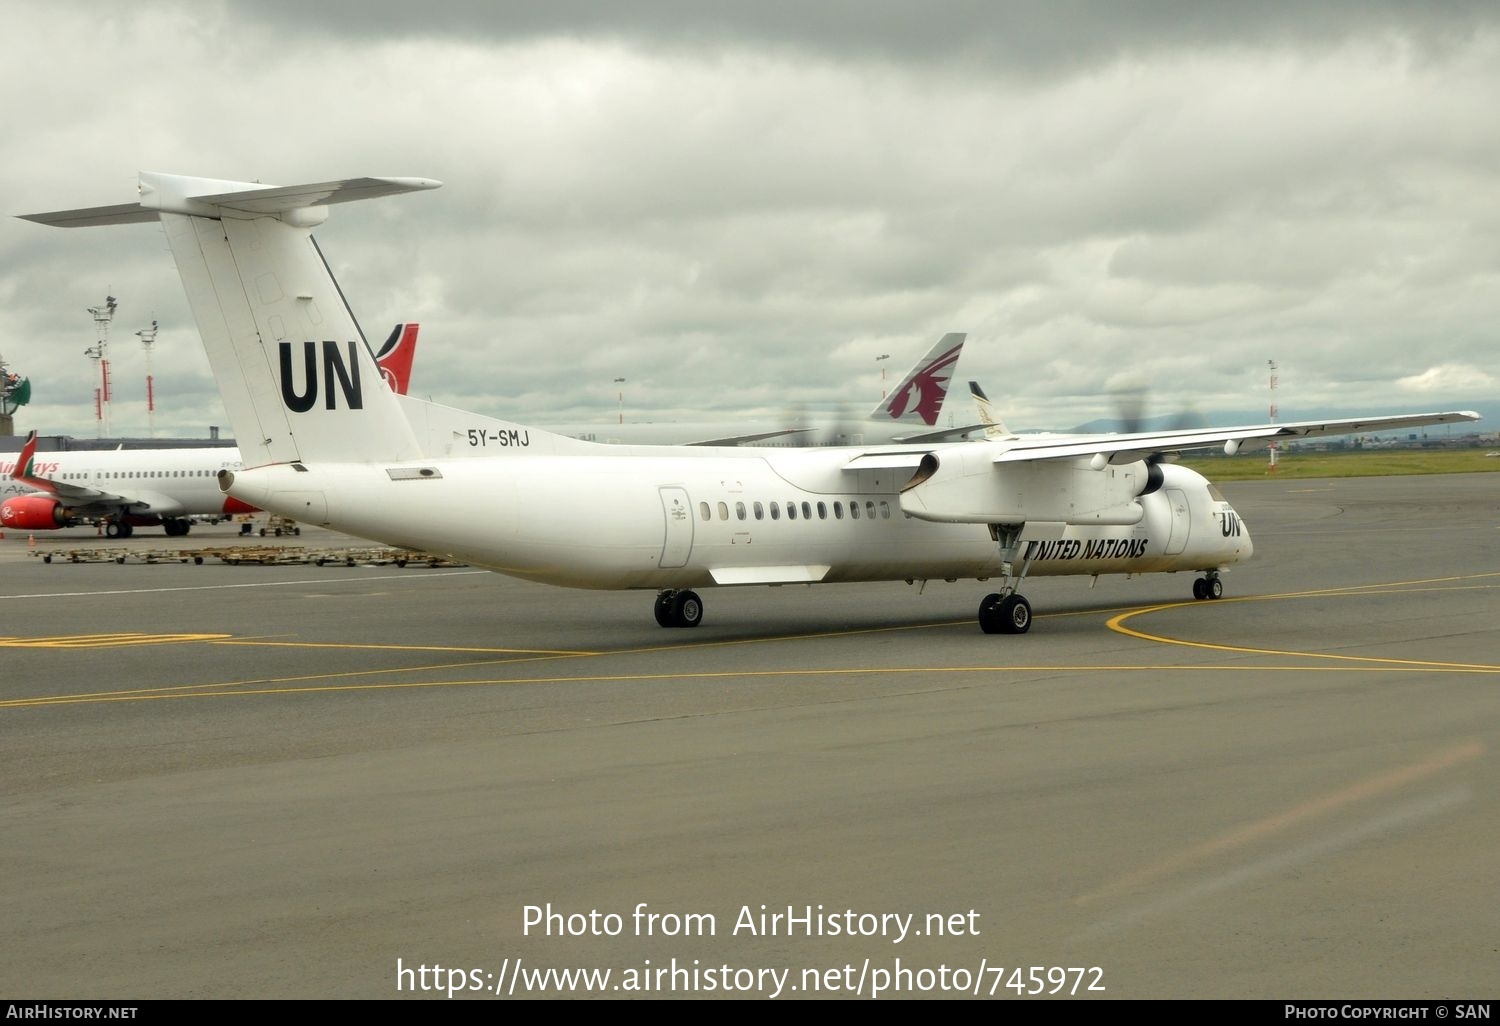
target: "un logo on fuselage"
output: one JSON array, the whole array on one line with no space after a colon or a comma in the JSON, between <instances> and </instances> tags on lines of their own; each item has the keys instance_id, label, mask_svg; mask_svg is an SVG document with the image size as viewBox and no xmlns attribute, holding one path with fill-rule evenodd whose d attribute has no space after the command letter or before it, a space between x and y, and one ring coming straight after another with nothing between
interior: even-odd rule
<instances>
[{"instance_id":1,"label":"un logo on fuselage","mask_svg":"<svg viewBox=\"0 0 1500 1026\"><path fill-rule=\"evenodd\" d=\"M320 388L320 361L326 409L332 410L337 407L335 386L343 394L345 405L352 410L362 409L362 390L355 342L347 342L347 362L337 343L328 339L319 343L308 341L302 343L304 389L299 394L293 379L292 342L279 342L279 362L281 391L286 408L299 414L311 410L317 402ZM321 362L318 357L320 345L322 352Z\"/></svg>"}]
</instances>

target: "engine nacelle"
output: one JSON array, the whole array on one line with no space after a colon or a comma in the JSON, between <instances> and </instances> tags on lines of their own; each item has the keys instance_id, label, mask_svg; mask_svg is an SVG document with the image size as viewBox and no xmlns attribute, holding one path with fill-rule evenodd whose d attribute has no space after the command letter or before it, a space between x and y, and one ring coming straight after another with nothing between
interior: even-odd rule
<instances>
[{"instance_id":1,"label":"engine nacelle","mask_svg":"<svg viewBox=\"0 0 1500 1026\"><path fill-rule=\"evenodd\" d=\"M0 526L21 530L50 530L70 526L72 519L61 502L54 497L38 495L24 495L10 498L0 504Z\"/></svg>"},{"instance_id":2,"label":"engine nacelle","mask_svg":"<svg viewBox=\"0 0 1500 1026\"><path fill-rule=\"evenodd\" d=\"M956 447L928 454L899 498L903 511L919 519L960 523L1011 523L1043 521L1080 525L1134 525L1145 515L1137 497L1152 488L1148 466L1143 460L1118 466L1086 458L994 463L994 448L976 444L972 448Z\"/></svg>"}]
</instances>

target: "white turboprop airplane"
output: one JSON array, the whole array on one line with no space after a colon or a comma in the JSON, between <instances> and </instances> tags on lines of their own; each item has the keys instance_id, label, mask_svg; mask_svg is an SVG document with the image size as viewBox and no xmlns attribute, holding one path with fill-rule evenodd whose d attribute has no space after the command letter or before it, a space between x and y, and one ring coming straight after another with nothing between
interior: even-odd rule
<instances>
[{"instance_id":1,"label":"white turboprop airplane","mask_svg":"<svg viewBox=\"0 0 1500 1026\"><path fill-rule=\"evenodd\" d=\"M225 518L258 510L225 494L218 488L218 471L239 469L243 463L234 447L189 447L37 452L37 433L33 430L21 452L0 455L0 528L30 531L44 531L99 523L110 538L131 538L136 527L160 525L167 536L186 536L195 517ZM419 325L398 323L375 357L386 383L397 392L408 390Z\"/></svg>"},{"instance_id":2,"label":"white turboprop airplane","mask_svg":"<svg viewBox=\"0 0 1500 1026\"><path fill-rule=\"evenodd\" d=\"M936 427L967 334L948 333L941 337L886 396L868 413L861 415L792 416L783 424L742 425L737 433L726 435L724 422L690 423L664 422L606 424L546 424L548 431L586 440L619 444L679 444L713 446L803 447L810 446L915 443L961 439L984 426L977 423L946 428Z\"/></svg>"},{"instance_id":3,"label":"white turboprop airplane","mask_svg":"<svg viewBox=\"0 0 1500 1026\"><path fill-rule=\"evenodd\" d=\"M1161 453L1216 447L1231 452L1285 438L1478 419L1472 412L1433 413L1361 420L903 446L786 449L600 445L449 408L370 386L378 371L310 234L332 204L438 187L427 179L365 178L288 187L141 173L139 203L28 215L29 220L64 227L161 220L237 436L244 468L218 475L227 494L273 513L400 547L444 554L518 578L580 588L654 590L656 619L663 626L696 627L704 614L697 588L734 585L944 579L1001 580L979 605L978 622L986 633L1024 633L1031 625L1031 607L1018 590L1027 575L1195 573L1194 596L1218 598L1223 570L1251 556L1250 534L1234 509L1202 475L1158 459Z\"/></svg>"}]
</instances>

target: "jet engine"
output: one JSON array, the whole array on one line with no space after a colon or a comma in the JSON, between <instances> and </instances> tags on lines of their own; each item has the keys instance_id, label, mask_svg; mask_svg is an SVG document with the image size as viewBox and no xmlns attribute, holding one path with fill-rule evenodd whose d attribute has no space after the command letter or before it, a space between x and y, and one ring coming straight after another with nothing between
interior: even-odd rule
<instances>
[{"instance_id":1,"label":"jet engine","mask_svg":"<svg viewBox=\"0 0 1500 1026\"><path fill-rule=\"evenodd\" d=\"M69 526L73 522L63 504L54 497L40 495L24 495L10 498L0 504L0 526L21 530L49 530Z\"/></svg>"},{"instance_id":2,"label":"jet engine","mask_svg":"<svg viewBox=\"0 0 1500 1026\"><path fill-rule=\"evenodd\" d=\"M995 462L995 448L985 445L967 445L928 453L899 498L903 511L919 519L959 523L1014 523L1040 521L1082 525L1136 525L1144 512L1138 498L1160 484L1160 471L1141 461L1115 466L1101 457Z\"/></svg>"}]
</instances>

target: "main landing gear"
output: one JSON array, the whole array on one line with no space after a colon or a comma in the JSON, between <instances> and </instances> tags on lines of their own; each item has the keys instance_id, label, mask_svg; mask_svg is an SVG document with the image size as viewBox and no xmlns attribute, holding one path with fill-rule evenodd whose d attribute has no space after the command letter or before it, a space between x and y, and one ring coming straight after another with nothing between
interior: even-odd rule
<instances>
[{"instance_id":1,"label":"main landing gear","mask_svg":"<svg viewBox=\"0 0 1500 1026\"><path fill-rule=\"evenodd\" d=\"M1023 634L1029 631L1032 620L1031 608L1028 601L1018 593L1019 586L1029 571L1031 563L1029 553L1022 563L1019 574L1014 571L1014 561L1020 550L1022 525L990 525L990 531L1001 550L1003 583L1001 592L988 594L980 604L977 620L982 631L988 634Z\"/></svg>"},{"instance_id":2,"label":"main landing gear","mask_svg":"<svg viewBox=\"0 0 1500 1026\"><path fill-rule=\"evenodd\" d=\"M702 601L696 593L690 590L672 590L668 589L659 593L655 601L654 611L657 622L663 627L696 627L701 623L703 612Z\"/></svg>"},{"instance_id":3,"label":"main landing gear","mask_svg":"<svg viewBox=\"0 0 1500 1026\"><path fill-rule=\"evenodd\" d=\"M1023 596L1016 594L1003 595L999 593L993 593L986 596L979 607L978 622L983 632L989 634L1001 633L1014 634L1027 633L1031 622L1031 609L1029 603Z\"/></svg>"},{"instance_id":4,"label":"main landing gear","mask_svg":"<svg viewBox=\"0 0 1500 1026\"><path fill-rule=\"evenodd\" d=\"M1217 570L1206 572L1204 576L1194 580L1192 588L1193 597L1198 600L1213 600L1221 598L1223 593L1223 585Z\"/></svg>"}]
</instances>

